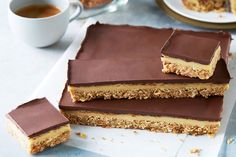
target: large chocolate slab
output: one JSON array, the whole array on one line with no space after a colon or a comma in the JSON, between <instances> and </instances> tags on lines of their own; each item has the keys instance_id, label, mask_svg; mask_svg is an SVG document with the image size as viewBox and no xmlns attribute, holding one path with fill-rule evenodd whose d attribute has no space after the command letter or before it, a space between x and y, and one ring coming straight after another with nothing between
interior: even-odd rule
<instances>
[{"instance_id":1,"label":"large chocolate slab","mask_svg":"<svg viewBox=\"0 0 236 157\"><path fill-rule=\"evenodd\" d=\"M199 120L214 121L221 121L221 114L223 102L223 97L210 97L207 99L200 97L193 98L165 99L157 98L159 99L138 100L134 99L130 100L123 99L115 100L104 100L106 101L100 99L86 102L80 102L74 103L71 98L69 92L67 91L67 87L65 87L59 104L59 108L66 111L71 111L82 110L99 112L121 114L135 114L139 115L162 116L166 116L182 118Z\"/></svg>"},{"instance_id":2,"label":"large chocolate slab","mask_svg":"<svg viewBox=\"0 0 236 157\"><path fill-rule=\"evenodd\" d=\"M50 103L46 98L41 98L43 99L36 99L28 102L19 106L6 115L6 117L10 119L26 136L30 137L34 137L55 128L59 127L68 123L69 123L68 119L66 118L55 108Z\"/></svg>"},{"instance_id":3,"label":"large chocolate slab","mask_svg":"<svg viewBox=\"0 0 236 157\"><path fill-rule=\"evenodd\" d=\"M223 59L218 62L214 73L212 77L206 80L201 80L197 78L182 77L178 75L172 74L166 74L161 71L162 66L161 62L159 58L155 58L151 59L147 58L148 59L110 59L98 60L69 60L68 77L68 84L74 86L99 85L107 84L124 83L153 83L151 82L160 83L217 83L215 84L222 83L228 83L230 80L230 76L228 72L227 67Z\"/></svg>"},{"instance_id":4,"label":"large chocolate slab","mask_svg":"<svg viewBox=\"0 0 236 157\"><path fill-rule=\"evenodd\" d=\"M118 25L114 25L102 24L96 23L98 24L92 25L88 28L86 36L77 55L76 59L102 59L111 58L115 59L120 58L156 58L154 57L160 58L161 54L161 49L166 41L168 40L174 29L156 29L149 27L140 26ZM199 37L205 37L214 39L220 41L220 45L222 50L222 57L227 62L230 45L231 41L231 37L230 33L224 32L198 32L186 30L178 30L191 35L195 35Z\"/></svg>"},{"instance_id":5,"label":"large chocolate slab","mask_svg":"<svg viewBox=\"0 0 236 157\"><path fill-rule=\"evenodd\" d=\"M206 65L210 64L216 50L219 46L220 42L217 40L206 37L201 37L193 35L191 35L182 31L174 31L174 32L164 45L161 51L162 54L167 56L181 59L187 61L191 62L195 62Z\"/></svg>"},{"instance_id":6,"label":"large chocolate slab","mask_svg":"<svg viewBox=\"0 0 236 157\"><path fill-rule=\"evenodd\" d=\"M107 83L108 84L122 82L131 82L135 80L129 80L129 77L135 73L137 69L131 71L132 67L133 62L126 63L128 73L119 73L120 75L114 81L114 78L110 79L110 77L117 76L115 68L120 68L113 61L124 59L156 59L156 63L152 62L156 69L152 68L146 71L146 75L153 73L155 73L155 77L142 79L143 73L134 74L140 76L135 78L136 82L151 80L154 82L179 83L185 82L192 83L228 83L230 79L230 76L226 65L228 57L228 53L231 40L231 36L229 33L221 32L214 33L208 32L180 31L187 34L219 40L222 51L222 59L218 62L213 76L207 80L202 80L195 78L191 78L180 76L173 74L164 74L161 72L162 64L160 59L161 55L161 49L174 30L172 29L156 29L148 27L123 25L119 26L102 24L96 23L98 24L93 25L88 28L86 36L79 51L76 58L79 60L86 60L109 59L110 64L107 68L113 69L108 73L95 75L108 63L106 62L99 61L94 61L93 66L89 66L88 63L83 62L86 67L84 66L78 70L69 69L68 73L70 85L82 85ZM117 66L112 67L113 63ZM125 77L126 81L121 80ZM137 66L141 67L141 64ZM92 75L92 77L88 76Z\"/></svg>"}]
</instances>

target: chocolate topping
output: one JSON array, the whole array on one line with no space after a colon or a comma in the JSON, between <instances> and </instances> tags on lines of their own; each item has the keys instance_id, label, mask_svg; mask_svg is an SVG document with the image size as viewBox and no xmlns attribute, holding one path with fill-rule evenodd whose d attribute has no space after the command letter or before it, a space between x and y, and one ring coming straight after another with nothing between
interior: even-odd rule
<instances>
[{"instance_id":1,"label":"chocolate topping","mask_svg":"<svg viewBox=\"0 0 236 157\"><path fill-rule=\"evenodd\" d=\"M119 26L102 24L96 23L98 24L93 25L88 28L87 33L80 50L76 58L80 61L73 61L69 63L68 80L70 85L108 84L112 83L153 82L178 83L228 83L230 79L230 76L226 66L228 55L229 47L231 40L231 36L229 33L219 32L215 33L211 32L178 31L183 32L186 34L193 35L199 37L205 37L217 40L219 40L221 48L222 58L217 64L214 75L209 80L202 80L195 78L191 78L180 76L173 74L164 74L161 72L162 64L160 59L161 55L161 49L174 30L172 29L156 29L148 27L123 25ZM140 70L136 67L142 68ZM110 72L106 72L107 69Z\"/></svg>"},{"instance_id":2,"label":"chocolate topping","mask_svg":"<svg viewBox=\"0 0 236 157\"><path fill-rule=\"evenodd\" d=\"M155 59L115 59L93 60L70 60L69 63L68 80L68 84L74 86L99 85L107 84L124 83L175 83L226 83L230 82L230 76L226 67L224 60L220 60L217 64L216 69L212 77L206 80L201 80L196 78L182 77L178 75L172 74L166 74L161 71L162 67L161 61L158 57L158 59L154 58Z\"/></svg>"},{"instance_id":3,"label":"chocolate topping","mask_svg":"<svg viewBox=\"0 0 236 157\"><path fill-rule=\"evenodd\" d=\"M111 58L115 59L120 58L155 58L160 58L161 54L161 49L166 41L168 40L174 29L159 29L148 27L140 26L118 25L114 25L102 24L96 23L98 24L92 25L88 28L86 36L77 55L76 59L104 59ZM186 34L192 35L200 37L205 37L213 39L220 41L221 50L222 52L222 57L227 63L228 55L229 50L231 41L231 37L230 33L226 32L199 32L184 30L177 30Z\"/></svg>"},{"instance_id":4,"label":"chocolate topping","mask_svg":"<svg viewBox=\"0 0 236 157\"><path fill-rule=\"evenodd\" d=\"M45 98L41 98L43 99L36 99L19 106L6 115L6 117L10 119L26 136L30 137L34 137L41 134L53 129L69 123L68 119L63 116L58 110L54 108L50 102Z\"/></svg>"},{"instance_id":5,"label":"chocolate topping","mask_svg":"<svg viewBox=\"0 0 236 157\"><path fill-rule=\"evenodd\" d=\"M71 98L69 92L67 91L67 87L65 87L60 101L59 108L66 111L73 111L80 110L100 112L106 113L125 114L147 115L154 116L165 116L181 118L198 120L215 121L221 121L221 114L223 102L223 97L210 97L207 99L201 97L191 98L185 98L173 99L175 98L167 99L156 99L138 100L134 99L130 100L125 99L111 100L105 100L100 99L92 101L84 102L80 102L74 103Z\"/></svg>"},{"instance_id":6,"label":"chocolate topping","mask_svg":"<svg viewBox=\"0 0 236 157\"><path fill-rule=\"evenodd\" d=\"M216 50L219 46L220 42L217 40L206 37L199 37L194 35L186 34L182 31L174 31L174 32L164 45L161 51L162 54L167 56L185 60L185 61L189 61L196 62L198 63L207 65L211 63L213 57Z\"/></svg>"}]
</instances>

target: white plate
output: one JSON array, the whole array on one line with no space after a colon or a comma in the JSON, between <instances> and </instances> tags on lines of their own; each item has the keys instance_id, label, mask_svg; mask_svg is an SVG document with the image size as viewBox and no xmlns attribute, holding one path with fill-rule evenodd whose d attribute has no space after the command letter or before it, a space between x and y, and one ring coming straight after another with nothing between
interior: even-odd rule
<instances>
[{"instance_id":1,"label":"white plate","mask_svg":"<svg viewBox=\"0 0 236 157\"><path fill-rule=\"evenodd\" d=\"M72 136L69 141L65 143L65 145L79 148L100 154L113 157L124 156L122 157L131 156L139 157L144 156L183 157L187 157L191 156L190 151L193 148L201 148L201 157L209 157L207 156L215 157L217 156L224 138L226 128L236 97L234 96L236 92L236 80L234 79L230 83L230 89L226 92L224 100L224 109L222 114L223 118L221 124L220 130L214 138L210 138L207 136L191 136L184 134L158 133L144 130L135 130L139 133L135 133L130 129L124 129L106 128L75 125L72 126L73 131ZM58 109L58 103L67 78L67 73L68 59L72 59L75 58L76 54L85 35L86 29L89 25L97 21L88 20L78 33L76 38L66 51L64 54L34 93L31 98L42 97L46 96ZM236 74L235 65L236 59L230 61L229 69L232 77L236 78ZM80 131L87 134L87 139L82 139L75 135L76 131ZM235 52L236 44L233 39L232 43L231 52ZM72 157L70 154L68 157Z\"/></svg>"},{"instance_id":2,"label":"white plate","mask_svg":"<svg viewBox=\"0 0 236 157\"><path fill-rule=\"evenodd\" d=\"M213 12L215 11L209 12L198 12L187 9L182 2L182 0L164 0L165 4L172 10L177 13L181 15L191 19L200 21L204 22L215 23L231 23L236 22L236 15L232 14L233 13L223 12Z\"/></svg>"}]
</instances>

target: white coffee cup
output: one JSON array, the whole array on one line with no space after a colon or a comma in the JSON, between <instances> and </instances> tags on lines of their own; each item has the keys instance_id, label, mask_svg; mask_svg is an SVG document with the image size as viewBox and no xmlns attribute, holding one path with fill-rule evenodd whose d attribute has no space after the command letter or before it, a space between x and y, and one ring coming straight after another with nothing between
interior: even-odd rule
<instances>
[{"instance_id":1,"label":"white coffee cup","mask_svg":"<svg viewBox=\"0 0 236 157\"><path fill-rule=\"evenodd\" d=\"M15 35L17 37L21 40L22 40L26 43L34 47L45 47L53 44L59 40L62 37L66 30L68 26L69 22L73 21L78 15L82 12L83 8L80 2L76 3L77 7L74 13L70 16L69 11L70 4L68 0L12 0L9 4L8 14L9 22L11 29ZM50 4L58 8L61 12L53 16L51 16L43 18L29 18L20 16L14 13L19 9L30 5L34 5L36 4Z\"/></svg>"}]
</instances>

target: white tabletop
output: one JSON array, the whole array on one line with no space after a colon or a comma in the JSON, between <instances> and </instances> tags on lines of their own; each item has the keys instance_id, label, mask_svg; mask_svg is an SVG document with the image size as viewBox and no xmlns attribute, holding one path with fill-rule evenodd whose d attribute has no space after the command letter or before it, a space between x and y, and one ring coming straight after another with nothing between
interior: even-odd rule
<instances>
[{"instance_id":1,"label":"white tabletop","mask_svg":"<svg viewBox=\"0 0 236 157\"><path fill-rule=\"evenodd\" d=\"M2 151L9 151L10 148L4 147L4 141L2 139L6 134L2 127L3 127L4 114L8 112L29 98L33 92L58 60L66 49L71 43L74 37L74 33L77 29L73 23L70 24L66 33L62 39L57 43L49 47L41 49L29 47L13 36L8 25L7 16L8 1L2 0L0 2L0 51L0 107L1 105L0 114L0 157ZM113 13L109 13L97 16L96 19L102 22L120 24L145 25L156 27L172 27L186 29L202 30L202 29L190 26L174 20L166 16L165 13L158 8L153 0L130 0L129 4L122 8L118 11ZM232 33L236 34L235 31Z\"/></svg>"}]
</instances>

